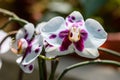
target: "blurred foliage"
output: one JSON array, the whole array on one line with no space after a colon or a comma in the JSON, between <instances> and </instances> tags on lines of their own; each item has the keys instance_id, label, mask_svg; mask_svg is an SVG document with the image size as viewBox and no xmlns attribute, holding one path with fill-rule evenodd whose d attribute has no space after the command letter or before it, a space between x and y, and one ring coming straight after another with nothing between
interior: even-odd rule
<instances>
[{"instance_id":1,"label":"blurred foliage","mask_svg":"<svg viewBox=\"0 0 120 80\"><path fill-rule=\"evenodd\" d=\"M61 16L65 17L72 12L72 11L77 10L81 12L85 19L89 18L93 18L99 21L104 27L107 31L108 32L119 32L120 30L120 0L0 0L0 7L3 8L13 11L19 16L27 20L36 24L37 22L46 21L52 18L53 17L57 16Z\"/></svg>"}]
</instances>

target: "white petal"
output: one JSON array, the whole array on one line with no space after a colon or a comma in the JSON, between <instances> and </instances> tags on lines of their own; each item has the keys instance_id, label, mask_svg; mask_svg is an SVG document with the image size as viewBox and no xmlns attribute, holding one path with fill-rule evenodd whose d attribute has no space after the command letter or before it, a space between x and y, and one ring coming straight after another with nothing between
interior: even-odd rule
<instances>
[{"instance_id":1,"label":"white petal","mask_svg":"<svg viewBox=\"0 0 120 80\"><path fill-rule=\"evenodd\" d=\"M12 40L11 37L7 37L7 39L5 39L5 40L0 47L0 54L6 53L10 48L12 44ZM0 31L0 44L1 42L7 35L7 33L1 30Z\"/></svg>"},{"instance_id":2,"label":"white petal","mask_svg":"<svg viewBox=\"0 0 120 80\"><path fill-rule=\"evenodd\" d=\"M75 48L75 52L79 55L83 57L90 58L95 58L99 56L98 50L96 49L90 48L86 48L81 52L76 49Z\"/></svg>"},{"instance_id":3,"label":"white petal","mask_svg":"<svg viewBox=\"0 0 120 80\"><path fill-rule=\"evenodd\" d=\"M39 34L41 33L42 26L43 28L45 26L47 22L41 22L43 23L39 23L36 28L36 33Z\"/></svg>"},{"instance_id":4,"label":"white petal","mask_svg":"<svg viewBox=\"0 0 120 80\"><path fill-rule=\"evenodd\" d=\"M64 22L64 18L60 17L57 17L53 18L49 21L46 23L47 24L43 26L45 27L42 27L41 31L44 33L48 33L57 31L61 26Z\"/></svg>"},{"instance_id":5,"label":"white petal","mask_svg":"<svg viewBox=\"0 0 120 80\"><path fill-rule=\"evenodd\" d=\"M65 20L61 17L56 17L52 19L47 23L46 24L43 28L42 26L41 33L42 35L47 42L53 45L56 45L57 46L62 43L62 42L58 36L59 32L63 30L65 30L64 21ZM56 35L57 36L53 39L50 39L51 34L52 35Z\"/></svg>"},{"instance_id":6,"label":"white petal","mask_svg":"<svg viewBox=\"0 0 120 80\"><path fill-rule=\"evenodd\" d=\"M17 35L16 33L16 38L17 40L21 38L31 39L34 33L34 25L31 23L26 23L28 24L24 25L24 27L18 31Z\"/></svg>"},{"instance_id":7,"label":"white petal","mask_svg":"<svg viewBox=\"0 0 120 80\"><path fill-rule=\"evenodd\" d=\"M88 38L85 42L85 47L88 48L97 48L103 44L106 40L107 38L107 34L103 28L100 23L93 19L87 19L85 22L85 26L88 32Z\"/></svg>"},{"instance_id":8,"label":"white petal","mask_svg":"<svg viewBox=\"0 0 120 80\"><path fill-rule=\"evenodd\" d=\"M41 36L36 36L35 39L32 44L32 48L31 52L27 53L27 54L23 60L22 63L24 65L28 64L34 61L40 54L41 53L43 44L41 40L42 39Z\"/></svg>"},{"instance_id":9,"label":"white petal","mask_svg":"<svg viewBox=\"0 0 120 80\"><path fill-rule=\"evenodd\" d=\"M30 63L31 64L23 65L21 64L22 58L22 57L18 58L16 61L19 65L22 70L26 73L32 73L34 69L34 62Z\"/></svg>"}]
</instances>

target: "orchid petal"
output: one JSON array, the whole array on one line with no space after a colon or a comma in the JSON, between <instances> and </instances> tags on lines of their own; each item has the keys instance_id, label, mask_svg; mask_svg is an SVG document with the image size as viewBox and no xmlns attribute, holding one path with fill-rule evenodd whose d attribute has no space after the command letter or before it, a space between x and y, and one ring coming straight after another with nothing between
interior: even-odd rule
<instances>
[{"instance_id":1,"label":"orchid petal","mask_svg":"<svg viewBox=\"0 0 120 80\"><path fill-rule=\"evenodd\" d=\"M22 58L23 57L21 57L17 59L17 62L22 70L26 73L32 73L34 69L34 62L30 63L31 64L23 65L21 64Z\"/></svg>"},{"instance_id":2,"label":"orchid petal","mask_svg":"<svg viewBox=\"0 0 120 80\"><path fill-rule=\"evenodd\" d=\"M103 44L106 40L107 38L107 34L104 30L100 23L93 19L87 19L85 22L85 26L88 31L88 37L86 41L85 42L85 47L87 48L91 47L92 48L97 48Z\"/></svg>"},{"instance_id":3,"label":"orchid petal","mask_svg":"<svg viewBox=\"0 0 120 80\"><path fill-rule=\"evenodd\" d=\"M33 42L32 43L31 51L25 53L23 59L22 64L25 65L30 63L36 59L40 54L42 50L42 45L43 45L42 41L42 37L40 35L36 35L38 36L35 36L35 38Z\"/></svg>"},{"instance_id":4,"label":"orchid petal","mask_svg":"<svg viewBox=\"0 0 120 80\"><path fill-rule=\"evenodd\" d=\"M62 42L62 41L58 35L60 31L65 30L65 26L63 25L64 21L65 20L61 17L56 17L52 19L47 23L46 24L42 29L41 27L41 33L45 40L49 43L53 45L56 45L57 46L61 44Z\"/></svg>"},{"instance_id":5,"label":"orchid petal","mask_svg":"<svg viewBox=\"0 0 120 80\"><path fill-rule=\"evenodd\" d=\"M81 27L84 23L84 20L82 14L81 13L77 11L73 11L66 19L66 26L71 27L74 23L78 23L78 27L80 25Z\"/></svg>"},{"instance_id":6,"label":"orchid petal","mask_svg":"<svg viewBox=\"0 0 120 80\"><path fill-rule=\"evenodd\" d=\"M0 54L3 54L7 52L10 48L12 44L12 40L11 37L7 37L4 41L0 46ZM7 35L7 33L1 30L0 31L0 44L1 42Z\"/></svg>"},{"instance_id":7,"label":"orchid petal","mask_svg":"<svg viewBox=\"0 0 120 80\"><path fill-rule=\"evenodd\" d=\"M89 48L85 48L82 52L77 50L76 48L75 51L78 55L79 55L83 57L90 58L95 58L99 56L98 50L97 49Z\"/></svg>"},{"instance_id":8,"label":"orchid petal","mask_svg":"<svg viewBox=\"0 0 120 80\"><path fill-rule=\"evenodd\" d=\"M29 39L27 40L31 39L34 33L34 25L30 23L28 23L21 29L20 29L16 35L16 39L18 40L18 39L22 38Z\"/></svg>"},{"instance_id":9,"label":"orchid petal","mask_svg":"<svg viewBox=\"0 0 120 80\"><path fill-rule=\"evenodd\" d=\"M41 33L41 29L45 26L47 22L41 22L43 23L39 23L36 28L36 33L39 34Z\"/></svg>"},{"instance_id":10,"label":"orchid petal","mask_svg":"<svg viewBox=\"0 0 120 80\"><path fill-rule=\"evenodd\" d=\"M45 26L44 24L44 26L41 30L42 33L52 33L58 30L64 22L64 18L60 17L54 17L56 18L52 18L49 22L47 22Z\"/></svg>"}]
</instances>

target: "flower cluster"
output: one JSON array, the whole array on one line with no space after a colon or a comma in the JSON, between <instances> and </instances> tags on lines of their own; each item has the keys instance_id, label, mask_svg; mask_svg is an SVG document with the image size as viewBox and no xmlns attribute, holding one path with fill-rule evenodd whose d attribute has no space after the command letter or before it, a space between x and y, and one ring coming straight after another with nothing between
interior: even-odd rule
<instances>
[{"instance_id":1,"label":"flower cluster","mask_svg":"<svg viewBox=\"0 0 120 80\"><path fill-rule=\"evenodd\" d=\"M65 20L64 18L59 16L54 18L47 22L41 23L39 23L35 29L34 25L32 23L28 23L24 25L24 27L17 32L15 39L15 46L13 47L11 47L12 44L12 40L9 36L3 43L2 41L6 35L6 33L2 31L0 31L0 35L3 35L1 36L0 37L0 41L2 45L0 47L0 53L5 53L11 48L11 50L19 56L20 56L17 60L17 62L20 66L23 71L27 73L31 73L33 71L34 67L34 60L39 56L42 51L43 47L44 47L46 54L47 57L54 57L52 58L59 56L64 55L75 52L76 53L81 56L89 58L95 58L99 56L99 54L97 48L101 46L106 40L107 36L107 34L104 30L100 23L93 19L88 19L84 21L83 17L82 16L78 11L74 11L68 16L67 16ZM5 50L4 46L8 46L7 47Z\"/></svg>"}]
</instances>

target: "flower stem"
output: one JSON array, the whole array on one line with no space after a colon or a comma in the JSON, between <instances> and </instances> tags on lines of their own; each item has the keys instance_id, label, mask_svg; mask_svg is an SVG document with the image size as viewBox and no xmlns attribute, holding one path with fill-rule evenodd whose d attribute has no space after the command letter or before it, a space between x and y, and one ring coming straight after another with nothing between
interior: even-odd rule
<instances>
[{"instance_id":1,"label":"flower stem","mask_svg":"<svg viewBox=\"0 0 120 80\"><path fill-rule=\"evenodd\" d=\"M86 61L75 64L68 67L64 69L62 73L60 75L57 80L61 80L66 73L71 70L75 68L79 68L78 67L90 64L99 64L97 63L104 64L108 64L115 65L120 67L120 62L109 60L93 60L91 61Z\"/></svg>"},{"instance_id":2,"label":"flower stem","mask_svg":"<svg viewBox=\"0 0 120 80\"><path fill-rule=\"evenodd\" d=\"M22 26L26 24L26 23L30 23L29 22L23 19L19 18L9 18L10 21L14 21L17 22Z\"/></svg>"},{"instance_id":3,"label":"flower stem","mask_svg":"<svg viewBox=\"0 0 120 80\"><path fill-rule=\"evenodd\" d=\"M22 80L23 78L23 74L24 74L22 70L19 68L18 80Z\"/></svg>"},{"instance_id":4,"label":"flower stem","mask_svg":"<svg viewBox=\"0 0 120 80\"><path fill-rule=\"evenodd\" d=\"M59 59L57 58L51 61L51 73L49 79L50 80L54 80L55 73L59 62Z\"/></svg>"},{"instance_id":5,"label":"flower stem","mask_svg":"<svg viewBox=\"0 0 120 80\"><path fill-rule=\"evenodd\" d=\"M47 60L54 60L56 58L47 57L43 55L39 55L40 58Z\"/></svg>"},{"instance_id":6,"label":"flower stem","mask_svg":"<svg viewBox=\"0 0 120 80\"><path fill-rule=\"evenodd\" d=\"M16 21L17 22L22 26L27 23L29 22L25 20L20 18L14 13L5 9L0 8L0 13L3 13L3 15L6 15L10 17L9 19L10 20L6 22L0 29L2 29L6 27L9 23Z\"/></svg>"},{"instance_id":7,"label":"flower stem","mask_svg":"<svg viewBox=\"0 0 120 80\"><path fill-rule=\"evenodd\" d=\"M47 80L47 73L46 64L46 60L40 57L38 57L38 61L39 69L40 80ZM44 48L41 54L41 55L45 56L45 55Z\"/></svg>"},{"instance_id":8,"label":"flower stem","mask_svg":"<svg viewBox=\"0 0 120 80\"><path fill-rule=\"evenodd\" d=\"M41 68L43 68L42 65L43 63L41 58L39 57L38 58L39 71L39 75L40 79L39 77L40 80L44 80L44 70Z\"/></svg>"},{"instance_id":9,"label":"flower stem","mask_svg":"<svg viewBox=\"0 0 120 80\"><path fill-rule=\"evenodd\" d=\"M104 48L100 48L102 47L98 48L100 50L107 53L111 54L115 56L120 57L120 53L110 49Z\"/></svg>"},{"instance_id":10,"label":"flower stem","mask_svg":"<svg viewBox=\"0 0 120 80\"><path fill-rule=\"evenodd\" d=\"M15 18L19 18L16 14L12 12L5 9L0 8L0 13L3 13L3 15Z\"/></svg>"}]
</instances>

